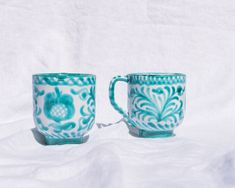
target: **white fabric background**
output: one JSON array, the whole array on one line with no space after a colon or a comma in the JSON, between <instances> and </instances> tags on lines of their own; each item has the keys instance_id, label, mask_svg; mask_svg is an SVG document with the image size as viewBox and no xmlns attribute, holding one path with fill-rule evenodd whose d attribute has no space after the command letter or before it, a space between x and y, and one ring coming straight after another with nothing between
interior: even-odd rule
<instances>
[{"instance_id":1,"label":"white fabric background","mask_svg":"<svg viewBox=\"0 0 235 188\"><path fill-rule=\"evenodd\" d=\"M202 1L184 0L85 0L52 0L48 1L24 0L0 0L0 75L1 81L0 106L0 187L76 187L112 187L159 188L184 187L235 187L235 126L234 122L235 86L235 2L230 0L206 0ZM176 137L167 139L146 139L134 138L128 134L128 130L123 122L115 123L122 118L111 106L108 99L108 87L110 79L117 74L124 75L131 72L145 72L183 72L187 74L187 112L184 122L176 131ZM40 144L40 137L31 130L35 126L32 119L31 74L40 72L85 72L97 74L97 113L96 124L90 133L90 137L87 143L80 145L52 146L48 147ZM126 107L126 86L122 84L117 89L117 95L120 106Z\"/></svg>"}]
</instances>

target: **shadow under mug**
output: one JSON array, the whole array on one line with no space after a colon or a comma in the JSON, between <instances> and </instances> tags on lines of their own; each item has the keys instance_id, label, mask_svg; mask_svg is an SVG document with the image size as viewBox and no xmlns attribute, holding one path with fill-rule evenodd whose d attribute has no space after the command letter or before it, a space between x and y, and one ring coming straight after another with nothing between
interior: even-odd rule
<instances>
[{"instance_id":1,"label":"shadow under mug","mask_svg":"<svg viewBox=\"0 0 235 188\"><path fill-rule=\"evenodd\" d=\"M179 125L180 125L184 117L185 109L185 89L186 75L179 73L135 73L133 74L129 74L126 76L117 76L112 79L110 83L109 92L109 98L112 106L122 115L129 126L130 132L134 136L150 138L165 137L169 137L174 136L173 130ZM118 81L126 82L128 85L128 112L126 112L116 103L114 90L115 86Z\"/></svg>"},{"instance_id":2,"label":"shadow under mug","mask_svg":"<svg viewBox=\"0 0 235 188\"><path fill-rule=\"evenodd\" d=\"M80 143L84 142L84 136L92 127L94 123L95 119L95 87L96 79L95 75L87 74L59 73L50 73L48 74L36 74L32 76L33 80L33 111L34 121L36 125L37 129L41 134L45 136L46 144L63 144Z\"/></svg>"}]
</instances>

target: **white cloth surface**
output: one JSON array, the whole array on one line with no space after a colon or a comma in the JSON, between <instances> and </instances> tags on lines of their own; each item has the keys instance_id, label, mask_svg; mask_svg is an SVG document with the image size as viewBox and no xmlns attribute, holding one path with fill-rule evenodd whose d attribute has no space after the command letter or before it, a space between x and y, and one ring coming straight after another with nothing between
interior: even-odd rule
<instances>
[{"instance_id":1,"label":"white cloth surface","mask_svg":"<svg viewBox=\"0 0 235 188\"><path fill-rule=\"evenodd\" d=\"M31 0L0 0L0 75L1 81L0 104L0 188L55 187L63 187L142 188L173 188L203 187L208 188L235 187L235 118L234 114L235 98L235 2L230 0L206 0L202 1L170 0L58 0L43 1ZM176 129L176 137L165 139L147 139L137 138L129 135L126 125L122 122L114 123L122 117L112 109L108 99L108 85L111 78L118 74L124 75L130 72L145 72L182 72L187 74L187 111L183 124ZM35 132L32 114L31 74L40 72L86 72L96 74L97 78L96 100L97 104L96 122L86 143L79 145L44 146L39 135ZM126 98L125 85L119 85L117 89L117 98L121 106L126 107Z\"/></svg>"}]
</instances>

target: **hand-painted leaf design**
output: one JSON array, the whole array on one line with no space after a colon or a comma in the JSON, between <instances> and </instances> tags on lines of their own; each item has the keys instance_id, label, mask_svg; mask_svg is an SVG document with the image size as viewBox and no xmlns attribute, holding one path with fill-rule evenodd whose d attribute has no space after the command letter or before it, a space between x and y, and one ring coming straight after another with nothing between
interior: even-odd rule
<instances>
[{"instance_id":1,"label":"hand-painted leaf design","mask_svg":"<svg viewBox=\"0 0 235 188\"><path fill-rule=\"evenodd\" d=\"M78 131L80 131L80 133L83 131L89 129L87 130L91 129L92 125L94 124L95 116L95 86L91 86L90 89L85 88L79 89L81 90L76 91L73 89L71 89L71 93L74 95L78 95L79 96L81 100L86 101L86 104L82 106L81 105L80 112L81 116L78 122L79 126Z\"/></svg>"},{"instance_id":2,"label":"hand-painted leaf design","mask_svg":"<svg viewBox=\"0 0 235 188\"><path fill-rule=\"evenodd\" d=\"M170 130L177 126L183 117L183 102L181 97L185 90L183 86L179 86L177 87L172 85L170 86L160 86L156 88L147 87L143 86L139 87L132 87L130 90L131 106L130 117L133 119L136 126L139 126L140 129L155 130Z\"/></svg>"}]
</instances>

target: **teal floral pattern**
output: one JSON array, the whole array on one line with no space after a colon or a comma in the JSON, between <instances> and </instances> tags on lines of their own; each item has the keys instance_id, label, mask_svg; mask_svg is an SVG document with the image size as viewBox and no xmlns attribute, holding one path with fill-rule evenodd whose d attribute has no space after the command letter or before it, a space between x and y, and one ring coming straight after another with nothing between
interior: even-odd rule
<instances>
[{"instance_id":1,"label":"teal floral pattern","mask_svg":"<svg viewBox=\"0 0 235 188\"><path fill-rule=\"evenodd\" d=\"M34 118L39 130L40 130L45 133L47 131L51 128L53 132L58 133L62 132L62 130L70 130L74 128L75 127L75 123L71 122L62 124L61 121L67 120L72 118L74 114L75 110L73 103L73 99L70 95L64 94L60 91L58 87L55 87L55 92L51 92L46 94L44 97L44 104L43 108L45 116L49 119L53 120L55 122L53 123L52 123L47 126L43 123L40 117L42 111L38 104L38 98L39 96L43 96L45 92L43 91L39 91L37 87L34 87L34 114ZM47 136L51 134L46 134Z\"/></svg>"},{"instance_id":2,"label":"teal floral pattern","mask_svg":"<svg viewBox=\"0 0 235 188\"><path fill-rule=\"evenodd\" d=\"M95 75L85 74L61 73L51 73L49 74L39 74L33 75L33 95L34 117L34 121L39 132L45 136L47 145L49 144L81 143L84 137L88 130L93 126L95 119L95 84L96 80Z\"/></svg>"},{"instance_id":3,"label":"teal floral pattern","mask_svg":"<svg viewBox=\"0 0 235 188\"><path fill-rule=\"evenodd\" d=\"M58 87L55 87L55 92L49 93L47 93L44 99L44 112L47 118L50 119L54 120L56 122L61 122L61 121L70 119L74 116L75 110L73 102L73 98L70 95L66 94L62 94Z\"/></svg>"},{"instance_id":4,"label":"teal floral pattern","mask_svg":"<svg viewBox=\"0 0 235 188\"><path fill-rule=\"evenodd\" d=\"M35 115L37 116L41 114L42 111L40 107L38 107L37 103L37 99L39 96L43 96L45 92L44 90L40 91L36 86L34 86L33 91L33 100L34 114Z\"/></svg>"},{"instance_id":5,"label":"teal floral pattern","mask_svg":"<svg viewBox=\"0 0 235 188\"><path fill-rule=\"evenodd\" d=\"M48 92L46 95L43 90L39 91L38 87L34 87L34 119L37 126L40 132L42 132L45 136L60 139L68 138L69 139L79 137L85 134L88 130L92 128L95 120L95 86L88 87L80 87L75 89L73 88L70 89L70 94L62 92L59 87L55 87L53 92ZM41 119L42 113L42 108L45 115L52 123L47 124ZM78 97L78 100L82 102L80 106L75 107L74 105L75 97ZM44 101L42 107L38 103L39 98ZM75 116L79 120L74 120L77 107L79 116Z\"/></svg>"},{"instance_id":6,"label":"teal floral pattern","mask_svg":"<svg viewBox=\"0 0 235 188\"><path fill-rule=\"evenodd\" d=\"M93 124L94 124L95 118L95 87L93 86L91 86L89 90L87 88L83 88L83 89L77 91L73 89L71 89L71 93L78 96L82 101L86 101L86 104L84 105L80 108L80 112L81 116L78 122L79 126L78 131L81 133L84 131L82 130L91 129Z\"/></svg>"},{"instance_id":7,"label":"teal floral pattern","mask_svg":"<svg viewBox=\"0 0 235 188\"><path fill-rule=\"evenodd\" d=\"M166 85L168 86L148 87L143 87L145 86L140 87L132 86L129 92L129 115L132 120L135 126L141 129L152 131L156 130L163 131L172 130L179 125L180 121L184 118L184 108L183 104L184 104L182 96L184 94L185 88L183 85Z\"/></svg>"},{"instance_id":8,"label":"teal floral pattern","mask_svg":"<svg viewBox=\"0 0 235 188\"><path fill-rule=\"evenodd\" d=\"M33 108L34 120L36 124L36 126L37 124L40 130L44 130L46 131L49 129L45 126L44 125L39 117L41 115L42 111L41 107L39 107L38 102L38 97L40 97L44 95L45 93L45 91L43 90L39 90L38 87L37 88L34 84L33 91Z\"/></svg>"},{"instance_id":9,"label":"teal floral pattern","mask_svg":"<svg viewBox=\"0 0 235 188\"><path fill-rule=\"evenodd\" d=\"M174 136L173 129L182 123L185 109L185 93L186 75L181 73L152 73L135 73L129 74L125 76L116 76L110 81L109 90L109 96L110 102L113 107L117 111L122 115L124 120L128 125L129 130L131 134L141 137L148 138L167 137ZM118 82L123 82L127 83L128 87L128 108L127 112L118 105L115 99L115 87Z\"/></svg>"}]
</instances>

